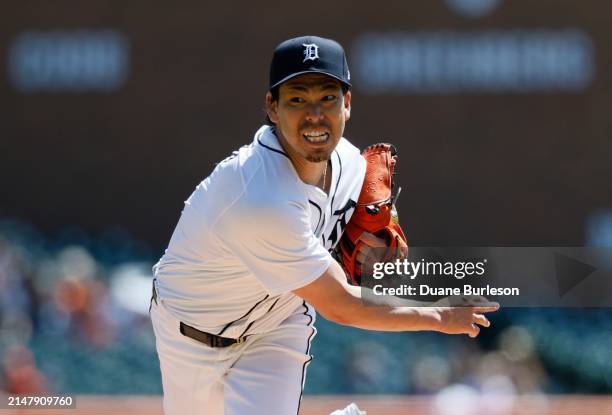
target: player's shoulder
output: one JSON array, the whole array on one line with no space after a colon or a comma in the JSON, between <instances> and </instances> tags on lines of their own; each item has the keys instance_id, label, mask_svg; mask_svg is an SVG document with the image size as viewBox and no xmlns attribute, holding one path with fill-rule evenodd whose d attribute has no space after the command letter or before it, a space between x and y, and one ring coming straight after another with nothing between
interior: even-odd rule
<instances>
[{"instance_id":1,"label":"player's shoulder","mask_svg":"<svg viewBox=\"0 0 612 415\"><path fill-rule=\"evenodd\" d=\"M254 179L252 189L255 196L266 195L268 191L271 197L285 199L304 195L304 185L297 174L289 156L280 144L274 131L274 127L268 126L262 126L255 135L253 143L253 150L258 156L261 163L260 170ZM259 192L260 189L267 192Z\"/></svg>"},{"instance_id":2,"label":"player's shoulder","mask_svg":"<svg viewBox=\"0 0 612 415\"><path fill-rule=\"evenodd\" d=\"M248 178L256 174L261 166L261 159L255 155L252 143L241 147L216 164L213 170L204 180L200 182L185 203L187 207L191 207L194 212L210 221L214 221L227 208L241 199L247 185Z\"/></svg>"},{"instance_id":3,"label":"player's shoulder","mask_svg":"<svg viewBox=\"0 0 612 415\"><path fill-rule=\"evenodd\" d=\"M352 163L360 163L362 158L361 155L361 151L346 138L342 137L339 142L335 150L344 165L348 165Z\"/></svg>"},{"instance_id":4,"label":"player's shoulder","mask_svg":"<svg viewBox=\"0 0 612 415\"><path fill-rule=\"evenodd\" d=\"M352 176L357 177L361 177L365 170L365 160L361 155L361 151L347 139L343 137L340 140L334 152L338 159L340 169L342 173L342 177Z\"/></svg>"},{"instance_id":5,"label":"player's shoulder","mask_svg":"<svg viewBox=\"0 0 612 415\"><path fill-rule=\"evenodd\" d=\"M351 156L360 155L361 153L360 149L350 142L347 138L343 137L342 137L339 142L336 148L337 151L348 156Z\"/></svg>"},{"instance_id":6,"label":"player's shoulder","mask_svg":"<svg viewBox=\"0 0 612 415\"><path fill-rule=\"evenodd\" d=\"M271 235L283 231L287 231L293 227L295 221L303 217L308 211L308 200L303 192L299 191L297 187L291 183L291 179L286 176L271 174L269 164L262 162L256 173L252 175L238 197L225 209L220 217L216 227L216 231L225 235L239 235L264 232Z\"/></svg>"},{"instance_id":7,"label":"player's shoulder","mask_svg":"<svg viewBox=\"0 0 612 415\"><path fill-rule=\"evenodd\" d=\"M288 156L278 142L272 128L268 126L264 126L257 131L251 144L242 148L230 159L225 161L226 168L239 173L242 183L242 193L239 204L254 213L266 209L271 212L281 210L288 204L307 204L302 184L294 169Z\"/></svg>"},{"instance_id":8,"label":"player's shoulder","mask_svg":"<svg viewBox=\"0 0 612 415\"><path fill-rule=\"evenodd\" d=\"M214 200L222 201L222 204L227 204L229 200L236 197L243 192L245 185L245 176L253 175L260 167L261 164L258 158L252 156L253 150L251 145L245 145L221 161L217 163L212 172L197 186L192 198L198 194L210 201L211 193L214 197Z\"/></svg>"}]
</instances>

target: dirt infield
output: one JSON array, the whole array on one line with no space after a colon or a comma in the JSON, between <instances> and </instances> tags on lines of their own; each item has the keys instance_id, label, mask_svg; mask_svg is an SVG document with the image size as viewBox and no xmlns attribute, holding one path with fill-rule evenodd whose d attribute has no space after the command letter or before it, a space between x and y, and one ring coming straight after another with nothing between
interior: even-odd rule
<instances>
[{"instance_id":1,"label":"dirt infield","mask_svg":"<svg viewBox=\"0 0 612 415\"><path fill-rule=\"evenodd\" d=\"M471 414L493 414L499 412L489 409L464 411L457 408L446 408L441 412L436 411L434 402L430 397L408 396L306 396L302 404L300 415L328 415L331 411L345 406L350 402L357 402L362 409L367 410L369 415L408 415L417 414L422 415ZM0 414L18 415L162 415L161 397L157 396L148 397L96 396L78 396L76 409L52 410L33 409L29 410L21 409L0 410ZM510 414L515 415L597 415L612 414L612 396L585 396L548 396L541 398L518 398L514 401L511 412L500 412L506 415Z\"/></svg>"}]
</instances>

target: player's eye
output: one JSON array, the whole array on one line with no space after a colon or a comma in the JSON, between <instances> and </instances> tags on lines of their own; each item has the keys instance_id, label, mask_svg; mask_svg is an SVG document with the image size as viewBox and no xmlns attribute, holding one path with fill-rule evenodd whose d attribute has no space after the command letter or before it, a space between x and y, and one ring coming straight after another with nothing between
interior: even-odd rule
<instances>
[{"instance_id":1,"label":"player's eye","mask_svg":"<svg viewBox=\"0 0 612 415\"><path fill-rule=\"evenodd\" d=\"M293 103L301 103L305 102L303 98L298 97L294 97L290 99L290 102Z\"/></svg>"},{"instance_id":2,"label":"player's eye","mask_svg":"<svg viewBox=\"0 0 612 415\"><path fill-rule=\"evenodd\" d=\"M337 97L334 95L327 95L325 96L324 96L322 100L325 101L334 101Z\"/></svg>"}]
</instances>

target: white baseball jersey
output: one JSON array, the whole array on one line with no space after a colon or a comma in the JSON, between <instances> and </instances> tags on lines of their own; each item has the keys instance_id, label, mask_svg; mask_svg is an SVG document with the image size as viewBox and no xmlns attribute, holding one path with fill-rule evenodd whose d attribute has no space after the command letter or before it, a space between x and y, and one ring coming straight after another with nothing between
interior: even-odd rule
<instances>
[{"instance_id":1,"label":"white baseball jersey","mask_svg":"<svg viewBox=\"0 0 612 415\"><path fill-rule=\"evenodd\" d=\"M332 176L329 195L317 187L302 182L289 158L280 145L271 127L265 126L258 130L251 144L242 148L216 166L212 174L199 184L187 201L165 254L154 267L157 292L171 314L180 320L203 331L232 338L267 332L276 327L302 305L303 300L291 292L312 282L326 270L333 259L329 252L336 244L353 212L364 179L366 164L358 149L342 138L331 156Z\"/></svg>"}]
</instances>

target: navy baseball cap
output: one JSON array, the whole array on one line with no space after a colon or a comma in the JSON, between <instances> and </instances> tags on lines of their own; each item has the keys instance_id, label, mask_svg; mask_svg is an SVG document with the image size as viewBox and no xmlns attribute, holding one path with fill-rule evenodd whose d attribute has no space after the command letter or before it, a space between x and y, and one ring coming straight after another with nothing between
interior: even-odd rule
<instances>
[{"instance_id":1,"label":"navy baseball cap","mask_svg":"<svg viewBox=\"0 0 612 415\"><path fill-rule=\"evenodd\" d=\"M269 90L294 77L307 73L322 73L337 79L350 88L350 74L344 50L340 44L333 40L314 36L303 36L284 41L277 46L274 52L270 68Z\"/></svg>"}]
</instances>

